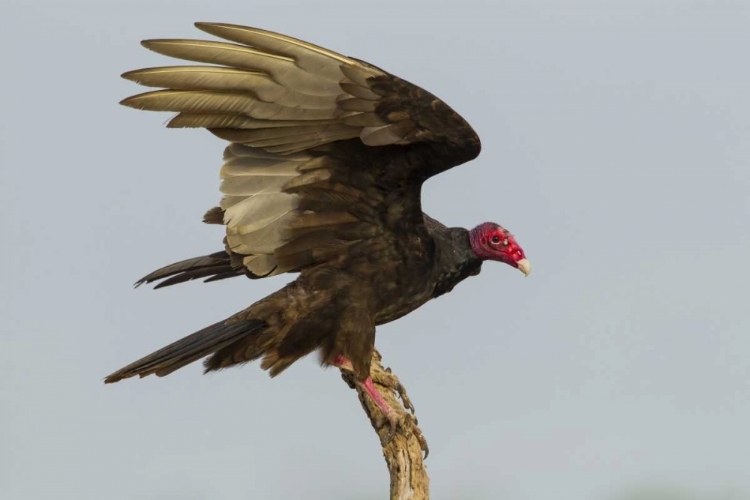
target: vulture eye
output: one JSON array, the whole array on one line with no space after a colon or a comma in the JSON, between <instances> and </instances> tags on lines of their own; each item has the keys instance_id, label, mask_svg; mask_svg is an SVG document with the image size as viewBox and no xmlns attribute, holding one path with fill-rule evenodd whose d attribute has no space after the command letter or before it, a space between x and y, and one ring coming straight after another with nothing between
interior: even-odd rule
<instances>
[{"instance_id":1,"label":"vulture eye","mask_svg":"<svg viewBox=\"0 0 750 500\"><path fill-rule=\"evenodd\" d=\"M498 235L494 235L491 239L491 241L493 244L497 244L500 242L500 238ZM507 243L507 238L506 241Z\"/></svg>"}]
</instances>

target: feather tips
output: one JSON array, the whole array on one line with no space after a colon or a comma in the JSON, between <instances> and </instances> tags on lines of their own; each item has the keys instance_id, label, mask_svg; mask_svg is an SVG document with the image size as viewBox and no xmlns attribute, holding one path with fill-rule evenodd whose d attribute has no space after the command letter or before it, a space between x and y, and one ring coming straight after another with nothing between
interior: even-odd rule
<instances>
[{"instance_id":1,"label":"feather tips","mask_svg":"<svg viewBox=\"0 0 750 500\"><path fill-rule=\"evenodd\" d=\"M288 107L299 107L307 109L330 109L335 107L335 96L318 96L311 94L305 94L283 86L274 81L272 77L265 73L234 68L207 66L170 66L166 67L147 68L124 73L122 77L145 86L170 88L176 90L212 90L226 92L249 92L264 102L275 103Z\"/></svg>"},{"instance_id":2,"label":"feather tips","mask_svg":"<svg viewBox=\"0 0 750 500\"><path fill-rule=\"evenodd\" d=\"M263 72L269 75L278 83L290 89L311 95L322 96L336 96L342 91L336 82L326 80L301 70L296 66L293 58L278 55L231 43L200 40L174 39L145 40L142 45L151 50L166 56L197 62Z\"/></svg>"},{"instance_id":3,"label":"feather tips","mask_svg":"<svg viewBox=\"0 0 750 500\"><path fill-rule=\"evenodd\" d=\"M349 59L330 50L294 38L260 29L223 23L205 23L194 23L197 28L221 38L249 46L267 50L274 53L281 54L294 59L295 63L299 68L322 77L332 82L338 83L342 78L343 74L339 67L340 63L349 63Z\"/></svg>"}]
</instances>

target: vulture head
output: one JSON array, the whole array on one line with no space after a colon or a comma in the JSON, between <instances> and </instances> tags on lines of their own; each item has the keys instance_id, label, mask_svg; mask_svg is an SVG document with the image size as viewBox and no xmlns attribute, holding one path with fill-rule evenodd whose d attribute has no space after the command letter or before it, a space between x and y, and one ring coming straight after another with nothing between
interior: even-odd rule
<instances>
[{"instance_id":1,"label":"vulture head","mask_svg":"<svg viewBox=\"0 0 750 500\"><path fill-rule=\"evenodd\" d=\"M477 226L470 231L470 240L472 249L476 256L484 260L491 260L503 262L519 270L528 276L531 270L530 262L526 259L524 251L509 231L496 223L487 222Z\"/></svg>"}]
</instances>

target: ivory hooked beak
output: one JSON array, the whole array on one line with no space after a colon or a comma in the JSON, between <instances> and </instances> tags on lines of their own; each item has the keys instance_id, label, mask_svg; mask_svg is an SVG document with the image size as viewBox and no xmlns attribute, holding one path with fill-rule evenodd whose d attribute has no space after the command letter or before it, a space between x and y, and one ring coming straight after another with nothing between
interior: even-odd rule
<instances>
[{"instance_id":1,"label":"ivory hooked beak","mask_svg":"<svg viewBox=\"0 0 750 500\"><path fill-rule=\"evenodd\" d=\"M530 275L531 270L531 266L530 262L526 259L525 258L520 260L517 263L518 269L526 276Z\"/></svg>"}]
</instances>

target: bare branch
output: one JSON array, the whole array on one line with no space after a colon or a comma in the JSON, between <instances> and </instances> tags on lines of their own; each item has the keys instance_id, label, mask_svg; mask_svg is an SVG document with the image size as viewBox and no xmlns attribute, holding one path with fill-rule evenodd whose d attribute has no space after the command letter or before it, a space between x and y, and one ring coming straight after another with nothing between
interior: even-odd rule
<instances>
[{"instance_id":1,"label":"bare branch","mask_svg":"<svg viewBox=\"0 0 750 500\"><path fill-rule=\"evenodd\" d=\"M429 500L429 479L423 461L429 452L426 441L417 424L413 406L398 378L391 372L390 368L383 369L380 353L374 352L370 375L376 387L391 407L400 413L401 422L392 438L388 441L390 435L388 423L383 417L380 411L363 390L357 388L358 396L364 410L380 439L390 476L390 500ZM350 377L352 373L342 370L342 377L351 388L356 388Z\"/></svg>"}]
</instances>

